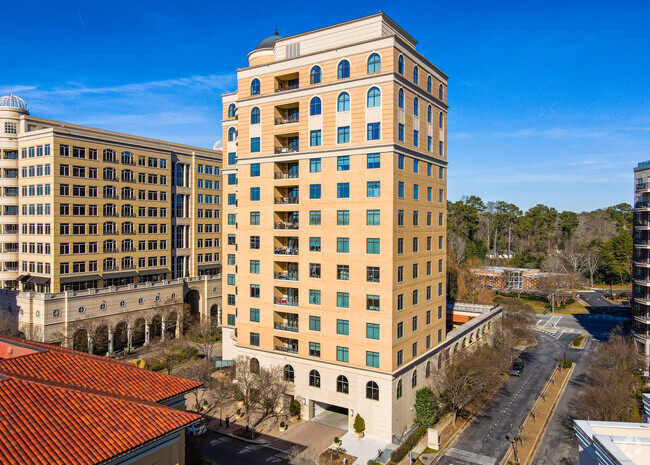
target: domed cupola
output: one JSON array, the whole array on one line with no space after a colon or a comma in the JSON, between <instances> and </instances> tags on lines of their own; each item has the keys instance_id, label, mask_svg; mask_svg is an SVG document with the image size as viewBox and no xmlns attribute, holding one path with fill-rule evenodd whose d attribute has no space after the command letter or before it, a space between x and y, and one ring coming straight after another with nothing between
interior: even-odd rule
<instances>
[{"instance_id":1,"label":"domed cupola","mask_svg":"<svg viewBox=\"0 0 650 465\"><path fill-rule=\"evenodd\" d=\"M277 29L276 29L275 33L265 38L261 41L259 43L255 49L256 50L269 48L273 48L274 45L276 41L283 38L284 37L279 35Z\"/></svg>"},{"instance_id":2,"label":"domed cupola","mask_svg":"<svg viewBox=\"0 0 650 465\"><path fill-rule=\"evenodd\" d=\"M0 97L0 109L5 108L15 109L25 113L29 113L27 105L24 100L19 97L12 94L8 94L10 95L5 95Z\"/></svg>"},{"instance_id":3,"label":"domed cupola","mask_svg":"<svg viewBox=\"0 0 650 465\"><path fill-rule=\"evenodd\" d=\"M249 62L249 66L255 66L265 64L273 61L274 58L273 49L275 42L285 37L279 35L277 29L276 29L275 33L261 40L253 51L249 53L248 58Z\"/></svg>"}]
</instances>

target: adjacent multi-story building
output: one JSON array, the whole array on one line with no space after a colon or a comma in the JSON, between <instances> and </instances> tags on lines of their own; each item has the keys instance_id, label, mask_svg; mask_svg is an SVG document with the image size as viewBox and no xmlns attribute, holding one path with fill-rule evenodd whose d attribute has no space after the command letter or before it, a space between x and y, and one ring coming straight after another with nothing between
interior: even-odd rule
<instances>
[{"instance_id":1,"label":"adjacent multi-story building","mask_svg":"<svg viewBox=\"0 0 650 465\"><path fill-rule=\"evenodd\" d=\"M446 178L447 76L416 50L416 40L382 13L290 37L275 35L265 38L248 56L248 66L237 70L237 91L223 96L224 118L224 231L224 358L247 354L262 366L283 365L286 379L295 384L294 394L303 404L303 417L310 418L325 409L343 411L352 419L357 412L365 419L366 433L389 440L412 423L414 393L430 374L431 355L445 337Z\"/></svg>"},{"instance_id":2,"label":"adjacent multi-story building","mask_svg":"<svg viewBox=\"0 0 650 465\"><path fill-rule=\"evenodd\" d=\"M71 340L71 320L91 320L110 313L121 315L159 305L161 301L187 301L189 290L178 284L188 278L207 276L204 281L218 282L221 265L221 152L30 116L25 101L16 96L8 95L0 98L0 280L7 303L19 291L16 304L20 309L21 328L28 337L49 341ZM196 309L203 297L202 313L207 314L207 301L216 306L221 286L205 284L199 296L192 294L189 298ZM113 304L104 296L95 296L102 287L111 299L119 299ZM161 289L175 285L174 290L160 294ZM117 297L127 290L129 297Z\"/></svg>"},{"instance_id":3,"label":"adjacent multi-story building","mask_svg":"<svg viewBox=\"0 0 650 465\"><path fill-rule=\"evenodd\" d=\"M650 161L638 164L634 169L635 179L634 204L634 233L633 237L634 247L633 272L633 291L632 314L633 318L632 327L639 351L644 360L644 370L646 374L650 369Z\"/></svg>"}]
</instances>

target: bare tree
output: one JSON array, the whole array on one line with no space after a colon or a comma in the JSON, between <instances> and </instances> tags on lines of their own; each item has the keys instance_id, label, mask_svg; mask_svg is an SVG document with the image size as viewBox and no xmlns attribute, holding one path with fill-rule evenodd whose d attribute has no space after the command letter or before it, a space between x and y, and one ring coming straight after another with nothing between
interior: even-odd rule
<instances>
[{"instance_id":1,"label":"bare tree","mask_svg":"<svg viewBox=\"0 0 650 465\"><path fill-rule=\"evenodd\" d=\"M572 272L578 274L583 274L586 270L585 258L585 254L581 252L573 251L568 251L565 255L566 260Z\"/></svg>"},{"instance_id":2,"label":"bare tree","mask_svg":"<svg viewBox=\"0 0 650 465\"><path fill-rule=\"evenodd\" d=\"M284 369L280 366L260 369L260 386L263 392L261 401L265 417L274 413L281 411L284 405L285 395L289 392L292 385L285 380L284 375Z\"/></svg>"},{"instance_id":3,"label":"bare tree","mask_svg":"<svg viewBox=\"0 0 650 465\"><path fill-rule=\"evenodd\" d=\"M12 336L16 336L19 334L18 327L18 312L13 312L9 310L2 308L0 311L0 334L4 334Z\"/></svg>"},{"instance_id":4,"label":"bare tree","mask_svg":"<svg viewBox=\"0 0 650 465\"><path fill-rule=\"evenodd\" d=\"M208 360L212 360L216 348L221 339L221 331L216 320L207 319L206 321L196 322L191 325L187 333L187 338L196 345L200 353Z\"/></svg>"},{"instance_id":5,"label":"bare tree","mask_svg":"<svg viewBox=\"0 0 650 465\"><path fill-rule=\"evenodd\" d=\"M594 284L594 275L598 269L600 262L600 256L598 252L592 251L588 251L585 255L584 263L586 268L589 273L590 284L592 288Z\"/></svg>"},{"instance_id":6,"label":"bare tree","mask_svg":"<svg viewBox=\"0 0 650 465\"><path fill-rule=\"evenodd\" d=\"M451 250L453 251L456 262L456 264L460 266L464 260L465 256L466 240L459 235L452 232L450 232L448 238L449 245Z\"/></svg>"}]
</instances>

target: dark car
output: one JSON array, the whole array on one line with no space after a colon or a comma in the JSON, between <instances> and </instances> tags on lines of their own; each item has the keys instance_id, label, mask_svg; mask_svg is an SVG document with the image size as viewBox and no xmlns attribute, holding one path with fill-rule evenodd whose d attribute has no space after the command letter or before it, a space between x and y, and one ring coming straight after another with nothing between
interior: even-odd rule
<instances>
[{"instance_id":1,"label":"dark car","mask_svg":"<svg viewBox=\"0 0 650 465\"><path fill-rule=\"evenodd\" d=\"M523 373L524 369L524 362L519 361L515 361L512 366L511 370L509 371L510 375L519 376Z\"/></svg>"}]
</instances>

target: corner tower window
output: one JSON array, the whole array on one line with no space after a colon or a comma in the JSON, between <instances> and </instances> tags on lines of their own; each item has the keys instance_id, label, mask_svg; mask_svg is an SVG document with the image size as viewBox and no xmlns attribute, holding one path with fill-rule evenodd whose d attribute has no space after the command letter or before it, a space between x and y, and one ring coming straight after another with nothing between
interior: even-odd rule
<instances>
[{"instance_id":1,"label":"corner tower window","mask_svg":"<svg viewBox=\"0 0 650 465\"><path fill-rule=\"evenodd\" d=\"M251 95L256 95L260 94L260 83L259 79L256 78L251 81Z\"/></svg>"}]
</instances>

